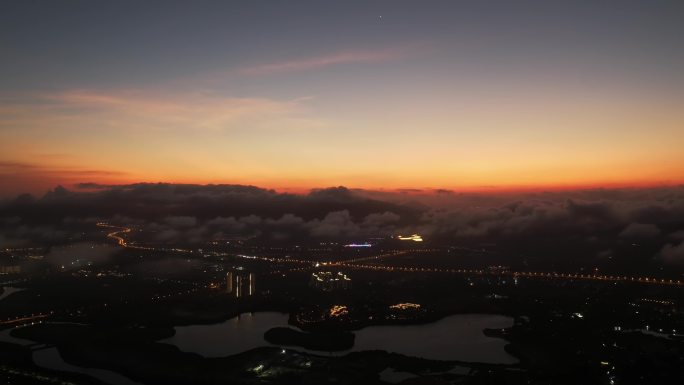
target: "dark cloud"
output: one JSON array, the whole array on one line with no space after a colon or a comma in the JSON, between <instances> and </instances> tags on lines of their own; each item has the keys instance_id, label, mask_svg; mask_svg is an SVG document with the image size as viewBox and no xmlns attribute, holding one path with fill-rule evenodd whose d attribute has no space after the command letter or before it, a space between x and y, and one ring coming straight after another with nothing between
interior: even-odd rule
<instances>
[{"instance_id":1,"label":"dark cloud","mask_svg":"<svg viewBox=\"0 0 684 385\"><path fill-rule=\"evenodd\" d=\"M615 253L611 250L602 250L597 253L597 257L603 259L607 258L611 258L614 254Z\"/></svg>"},{"instance_id":2,"label":"dark cloud","mask_svg":"<svg viewBox=\"0 0 684 385\"><path fill-rule=\"evenodd\" d=\"M602 221L611 221L616 219L616 213L614 207L610 202L602 201L596 202L588 201L576 201L572 199L568 199L566 203L566 209L570 215L578 219L582 219Z\"/></svg>"},{"instance_id":3,"label":"dark cloud","mask_svg":"<svg viewBox=\"0 0 684 385\"><path fill-rule=\"evenodd\" d=\"M665 263L680 265L684 265L684 240L677 245L671 244L666 244L662 249L660 253Z\"/></svg>"},{"instance_id":4,"label":"dark cloud","mask_svg":"<svg viewBox=\"0 0 684 385\"><path fill-rule=\"evenodd\" d=\"M346 202L354 198L352 191L347 188L343 186L337 186L339 187L334 187L322 189L314 189L309 193L309 197L314 199L327 200Z\"/></svg>"},{"instance_id":5,"label":"dark cloud","mask_svg":"<svg viewBox=\"0 0 684 385\"><path fill-rule=\"evenodd\" d=\"M315 220L308 224L312 236L316 237L331 238L341 238L343 239L358 236L361 232L360 227L353 220L347 210L332 212L328 214L321 220Z\"/></svg>"},{"instance_id":6,"label":"dark cloud","mask_svg":"<svg viewBox=\"0 0 684 385\"><path fill-rule=\"evenodd\" d=\"M366 226L375 227L379 227L387 225L396 223L400 221L400 216L394 213L390 212L386 212L382 213L376 213L368 215L364 218L363 223Z\"/></svg>"},{"instance_id":7,"label":"dark cloud","mask_svg":"<svg viewBox=\"0 0 684 385\"><path fill-rule=\"evenodd\" d=\"M78 183L74 185L75 188L81 190L100 190L109 189L115 187L115 185L107 184L102 184L96 183L89 182L85 183Z\"/></svg>"},{"instance_id":8,"label":"dark cloud","mask_svg":"<svg viewBox=\"0 0 684 385\"><path fill-rule=\"evenodd\" d=\"M190 216L174 216L170 217L165 217L164 222L172 226L177 227L193 227L197 225L197 218Z\"/></svg>"},{"instance_id":9,"label":"dark cloud","mask_svg":"<svg viewBox=\"0 0 684 385\"><path fill-rule=\"evenodd\" d=\"M652 224L630 223L619 235L620 237L627 238L652 238L657 236L661 234L660 229L656 226Z\"/></svg>"},{"instance_id":10,"label":"dark cloud","mask_svg":"<svg viewBox=\"0 0 684 385\"><path fill-rule=\"evenodd\" d=\"M408 188L402 188L404 189L399 189L397 190L399 193L410 194L422 193L423 191L422 189Z\"/></svg>"},{"instance_id":11,"label":"dark cloud","mask_svg":"<svg viewBox=\"0 0 684 385\"><path fill-rule=\"evenodd\" d=\"M322 218L316 218L308 220L293 214L285 214L277 218L264 218L253 215L242 217L218 217L203 221L193 217L170 217L158 222L152 222L143 226L144 230L154 235L154 239L158 241L171 241L175 239L192 242L216 240L237 236L246 238L261 237L268 241L276 239L280 241L292 240L321 239L350 239L358 237L372 237L392 235L401 217L395 213L387 212L370 214L358 220L354 220L349 211L343 210L328 213Z\"/></svg>"},{"instance_id":12,"label":"dark cloud","mask_svg":"<svg viewBox=\"0 0 684 385\"><path fill-rule=\"evenodd\" d=\"M243 218L253 215L262 218L279 218L289 213L307 220L322 219L330 212L347 210L354 219L360 219L370 214L388 211L397 213L408 220L419 215L416 209L358 194L343 187L316 190L306 195L285 194L253 186L231 185L134 184L109 187L100 186L96 191L71 191L59 186L36 200L26 196L0 204L0 216L18 216L27 222L58 223L66 216L111 218L115 215L160 222L169 217L193 217L200 221L223 217Z\"/></svg>"},{"instance_id":13,"label":"dark cloud","mask_svg":"<svg viewBox=\"0 0 684 385\"><path fill-rule=\"evenodd\" d=\"M40 241L48 243L74 239L87 227L92 231L97 220L134 225L143 230L140 241L175 242L192 243L236 238L266 242L317 242L322 239L343 241L400 234L420 233L427 241L443 245L461 245L499 250L503 258L527 259L536 256L554 261L578 259L629 264L640 258L644 264L655 255L660 255L659 261L673 260L684 230L684 188L635 189L493 194L451 193L407 194L336 187L316 190L304 195L286 194L252 186L206 185L137 184L99 188L92 191L71 191L59 186L41 198L23 196L0 205L0 243L12 244Z\"/></svg>"},{"instance_id":14,"label":"dark cloud","mask_svg":"<svg viewBox=\"0 0 684 385\"><path fill-rule=\"evenodd\" d=\"M433 193L440 194L450 195L456 193L452 190L442 189L437 189L433 191L435 192Z\"/></svg>"}]
</instances>

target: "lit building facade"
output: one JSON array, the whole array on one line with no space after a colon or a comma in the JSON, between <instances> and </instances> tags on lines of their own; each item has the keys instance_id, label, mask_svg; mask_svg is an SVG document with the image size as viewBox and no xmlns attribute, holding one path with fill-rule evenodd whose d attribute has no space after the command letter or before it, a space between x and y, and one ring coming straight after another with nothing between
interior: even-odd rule
<instances>
[{"instance_id":1,"label":"lit building facade","mask_svg":"<svg viewBox=\"0 0 684 385\"><path fill-rule=\"evenodd\" d=\"M256 294L256 278L254 273L248 273L241 270L229 271L226 274L226 293L234 295L237 299L246 296L252 296Z\"/></svg>"},{"instance_id":2,"label":"lit building facade","mask_svg":"<svg viewBox=\"0 0 684 385\"><path fill-rule=\"evenodd\" d=\"M348 289L351 284L351 279L345 274L341 272L338 272L335 274L331 272L314 272L311 276L310 282L310 286L323 291L330 291L344 289Z\"/></svg>"},{"instance_id":3,"label":"lit building facade","mask_svg":"<svg viewBox=\"0 0 684 385\"><path fill-rule=\"evenodd\" d=\"M226 275L226 292L230 294L231 293L233 292L233 274L230 270Z\"/></svg>"}]
</instances>

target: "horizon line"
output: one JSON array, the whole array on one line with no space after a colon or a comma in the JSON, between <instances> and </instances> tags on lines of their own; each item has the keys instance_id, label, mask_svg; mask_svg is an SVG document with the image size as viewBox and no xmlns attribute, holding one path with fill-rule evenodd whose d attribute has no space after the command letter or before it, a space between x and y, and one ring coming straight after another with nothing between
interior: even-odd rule
<instances>
[{"instance_id":1,"label":"horizon line","mask_svg":"<svg viewBox=\"0 0 684 385\"><path fill-rule=\"evenodd\" d=\"M498 185L476 186L458 186L444 187L430 186L383 188L356 186L341 184L333 184L326 186L313 186L309 187L299 186L286 187L282 186L269 186L251 183L221 183L209 182L205 183L166 181L142 181L126 183L98 183L90 182L68 183L59 183L53 187L41 192L32 192L28 191L8 194L0 194L0 198L15 198L26 194L40 197L60 187L73 192L96 192L121 187L141 185L231 186L253 187L265 190L272 190L277 193L286 193L298 195L304 195L316 191L337 188L344 188L350 191L360 191L408 195L472 194L482 195L497 194L564 192L598 190L630 190L684 187L684 180L680 181L665 181L658 183L639 182L625 183L552 184Z\"/></svg>"}]
</instances>

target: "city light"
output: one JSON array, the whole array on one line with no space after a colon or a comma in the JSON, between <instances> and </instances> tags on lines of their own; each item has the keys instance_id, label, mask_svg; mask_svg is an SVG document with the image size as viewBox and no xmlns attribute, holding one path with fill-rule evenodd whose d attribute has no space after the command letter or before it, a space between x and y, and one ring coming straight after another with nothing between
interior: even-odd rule
<instances>
[{"instance_id":1,"label":"city light","mask_svg":"<svg viewBox=\"0 0 684 385\"><path fill-rule=\"evenodd\" d=\"M347 307L342 305L335 305L330 309L329 314L330 317L335 318L343 316L348 314L349 312Z\"/></svg>"},{"instance_id":2,"label":"city light","mask_svg":"<svg viewBox=\"0 0 684 385\"><path fill-rule=\"evenodd\" d=\"M352 244L348 244L344 245L344 247L353 248L368 248L372 247L372 244L368 243L363 243L359 244L355 243L350 243Z\"/></svg>"},{"instance_id":3,"label":"city light","mask_svg":"<svg viewBox=\"0 0 684 385\"><path fill-rule=\"evenodd\" d=\"M423 238L419 235L417 234L413 234L409 236L400 236L402 235L397 236L397 239L404 241L408 241L421 242L423 241Z\"/></svg>"},{"instance_id":4,"label":"city light","mask_svg":"<svg viewBox=\"0 0 684 385\"><path fill-rule=\"evenodd\" d=\"M397 310L401 310L418 309L422 308L420 304L410 303L400 303L398 304L392 305L391 304L390 309Z\"/></svg>"}]
</instances>

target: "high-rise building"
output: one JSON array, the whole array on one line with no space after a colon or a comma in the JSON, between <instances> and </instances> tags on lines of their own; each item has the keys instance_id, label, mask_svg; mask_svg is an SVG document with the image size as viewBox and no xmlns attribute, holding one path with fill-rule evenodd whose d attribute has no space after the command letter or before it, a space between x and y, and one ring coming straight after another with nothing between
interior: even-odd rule
<instances>
[{"instance_id":1,"label":"high-rise building","mask_svg":"<svg viewBox=\"0 0 684 385\"><path fill-rule=\"evenodd\" d=\"M312 273L310 281L310 286L318 289L324 291L331 291L341 289L348 289L351 283L351 279L347 275L342 272L333 273L328 271L324 271L320 272L316 272Z\"/></svg>"},{"instance_id":2,"label":"high-rise building","mask_svg":"<svg viewBox=\"0 0 684 385\"><path fill-rule=\"evenodd\" d=\"M242 276L238 275L236 277L236 286L235 290L236 298L240 298L242 294Z\"/></svg>"},{"instance_id":3,"label":"high-rise building","mask_svg":"<svg viewBox=\"0 0 684 385\"><path fill-rule=\"evenodd\" d=\"M251 296L256 294L256 278L254 273L249 273L240 268L235 268L237 269L229 270L226 274L226 293L233 294L237 299L245 296Z\"/></svg>"},{"instance_id":4,"label":"high-rise building","mask_svg":"<svg viewBox=\"0 0 684 385\"><path fill-rule=\"evenodd\" d=\"M250 273L249 276L249 286L248 295L250 296L254 295L255 291L255 277L253 273Z\"/></svg>"},{"instance_id":5,"label":"high-rise building","mask_svg":"<svg viewBox=\"0 0 684 385\"><path fill-rule=\"evenodd\" d=\"M226 275L226 292L230 294L231 293L233 292L233 273L229 271Z\"/></svg>"}]
</instances>

